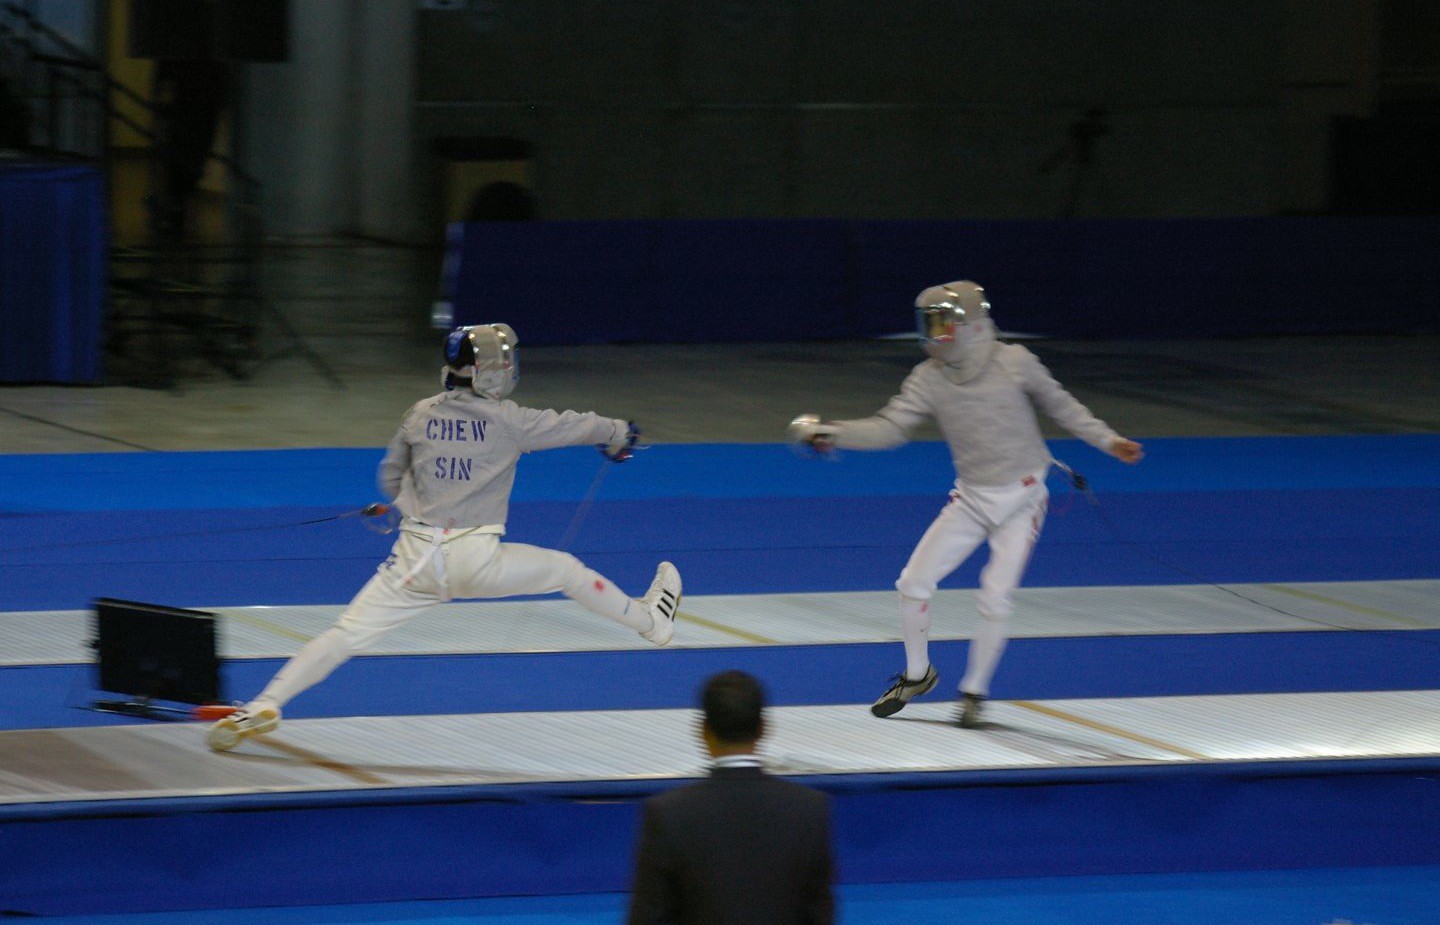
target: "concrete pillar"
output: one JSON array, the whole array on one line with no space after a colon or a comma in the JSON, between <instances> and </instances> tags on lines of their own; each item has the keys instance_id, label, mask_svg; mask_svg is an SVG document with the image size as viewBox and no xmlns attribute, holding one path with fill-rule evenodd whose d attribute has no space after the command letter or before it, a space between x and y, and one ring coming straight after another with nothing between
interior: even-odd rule
<instances>
[{"instance_id":1,"label":"concrete pillar","mask_svg":"<svg viewBox=\"0 0 1440 925\"><path fill-rule=\"evenodd\" d=\"M247 64L243 97L244 161L263 184L267 233L283 237L358 234L401 240L414 239L410 186L412 151L410 123L413 96L414 12L410 0L327 0L323 3L291 2L290 60L280 64Z\"/></svg>"}]
</instances>

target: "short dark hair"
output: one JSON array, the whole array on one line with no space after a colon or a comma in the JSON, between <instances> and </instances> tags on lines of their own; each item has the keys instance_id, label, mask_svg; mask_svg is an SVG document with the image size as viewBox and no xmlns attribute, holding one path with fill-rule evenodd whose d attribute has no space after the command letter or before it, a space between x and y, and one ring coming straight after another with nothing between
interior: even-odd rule
<instances>
[{"instance_id":1,"label":"short dark hair","mask_svg":"<svg viewBox=\"0 0 1440 925\"><path fill-rule=\"evenodd\" d=\"M754 676L739 670L728 670L710 677L702 688L700 698L705 726L722 742L741 743L756 741L760 735L765 697L763 688Z\"/></svg>"}]
</instances>

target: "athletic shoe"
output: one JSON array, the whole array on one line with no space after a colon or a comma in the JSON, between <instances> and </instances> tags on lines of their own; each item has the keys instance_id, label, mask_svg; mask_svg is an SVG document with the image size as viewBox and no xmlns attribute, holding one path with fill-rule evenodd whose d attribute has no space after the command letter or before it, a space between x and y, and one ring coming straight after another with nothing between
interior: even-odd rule
<instances>
[{"instance_id":1,"label":"athletic shoe","mask_svg":"<svg viewBox=\"0 0 1440 925\"><path fill-rule=\"evenodd\" d=\"M871 713L878 717L887 717L900 711L913 698L927 693L934 688L938 680L938 675L932 665L927 667L925 675L917 680L908 680L903 673L894 676L891 687L871 706Z\"/></svg>"},{"instance_id":2,"label":"athletic shoe","mask_svg":"<svg viewBox=\"0 0 1440 925\"><path fill-rule=\"evenodd\" d=\"M978 728L987 725L982 720L983 705L986 698L980 695L969 693L965 693L961 696L958 724L961 728Z\"/></svg>"},{"instance_id":3,"label":"athletic shoe","mask_svg":"<svg viewBox=\"0 0 1440 925\"><path fill-rule=\"evenodd\" d=\"M253 711L242 708L214 723L207 732L206 743L213 751L227 751L235 747L243 739L272 732L277 728L280 722L280 711L272 706Z\"/></svg>"},{"instance_id":4,"label":"athletic shoe","mask_svg":"<svg viewBox=\"0 0 1440 925\"><path fill-rule=\"evenodd\" d=\"M669 562L662 562L658 567L655 577L647 593L640 602L650 614L652 621L651 629L641 632L642 637L659 646L669 644L673 635L675 619L682 596L681 578L675 566Z\"/></svg>"}]
</instances>

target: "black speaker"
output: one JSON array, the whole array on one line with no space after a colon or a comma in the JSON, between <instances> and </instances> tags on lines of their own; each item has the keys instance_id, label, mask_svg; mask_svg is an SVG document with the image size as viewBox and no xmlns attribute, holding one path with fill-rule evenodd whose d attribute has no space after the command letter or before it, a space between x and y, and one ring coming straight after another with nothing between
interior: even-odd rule
<instances>
[{"instance_id":1,"label":"black speaker","mask_svg":"<svg viewBox=\"0 0 1440 925\"><path fill-rule=\"evenodd\" d=\"M1333 121L1331 144L1331 203L1333 212L1346 215L1440 215L1440 106L1433 104L1395 113L1380 112L1376 117L1336 117Z\"/></svg>"},{"instance_id":2,"label":"black speaker","mask_svg":"<svg viewBox=\"0 0 1440 925\"><path fill-rule=\"evenodd\" d=\"M128 51L130 57L161 60L204 60L243 62L282 62L288 59L289 0L131 0Z\"/></svg>"},{"instance_id":3,"label":"black speaker","mask_svg":"<svg viewBox=\"0 0 1440 925\"><path fill-rule=\"evenodd\" d=\"M95 647L97 654L97 690L130 696L131 701L96 701L95 709L150 716L158 709L153 700L195 705L222 701L215 617L212 613L102 597L95 601Z\"/></svg>"},{"instance_id":4,"label":"black speaker","mask_svg":"<svg viewBox=\"0 0 1440 925\"><path fill-rule=\"evenodd\" d=\"M210 60L213 55L213 21L211 0L131 0L128 43L130 57L163 60Z\"/></svg>"},{"instance_id":5,"label":"black speaker","mask_svg":"<svg viewBox=\"0 0 1440 925\"><path fill-rule=\"evenodd\" d=\"M218 57L226 61L265 63L285 62L288 58L289 8L287 0L219 0L215 10L214 33Z\"/></svg>"}]
</instances>

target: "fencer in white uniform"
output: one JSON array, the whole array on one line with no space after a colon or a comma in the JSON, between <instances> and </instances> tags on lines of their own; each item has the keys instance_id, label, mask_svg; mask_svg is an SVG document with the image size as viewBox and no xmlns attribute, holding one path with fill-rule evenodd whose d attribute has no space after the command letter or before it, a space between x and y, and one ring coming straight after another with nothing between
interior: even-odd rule
<instances>
[{"instance_id":1,"label":"fencer in white uniform","mask_svg":"<svg viewBox=\"0 0 1440 925\"><path fill-rule=\"evenodd\" d=\"M494 598L560 592L591 611L635 631L658 646L670 642L681 597L681 578L672 563L662 561L646 596L635 600L569 553L523 544L502 542L518 458L525 452L593 443L610 461L629 459L639 431L629 422L595 414L527 408L507 399L519 378L518 339L508 324L485 324L454 329L445 341L444 391L414 404L406 413L379 466L378 485L402 517L393 550L331 628L305 645L251 702L211 726L206 739L212 749L229 750L245 738L277 729L283 707L298 694L319 682L350 657L430 606L457 598Z\"/></svg>"},{"instance_id":2,"label":"fencer in white uniform","mask_svg":"<svg viewBox=\"0 0 1440 925\"><path fill-rule=\"evenodd\" d=\"M1036 407L1073 435L1128 464L1141 460L1142 445L1119 435L1065 390L1028 348L998 341L984 289L968 280L926 288L915 301L917 322L928 359L915 366L895 396L871 418L827 422L814 415L801 415L790 424L790 439L825 453L833 448L880 449L903 445L918 424L933 418L948 444L957 476L947 504L917 544L897 581L906 666L870 709L877 716L890 716L935 686L939 677L929 658L930 603L938 585L985 541L990 557L982 571L976 601L981 620L970 644L967 668L959 683L961 726L980 725L982 707L1006 642L1013 592L1019 584L1044 521L1048 496L1045 478L1053 461L1038 424Z\"/></svg>"}]
</instances>

